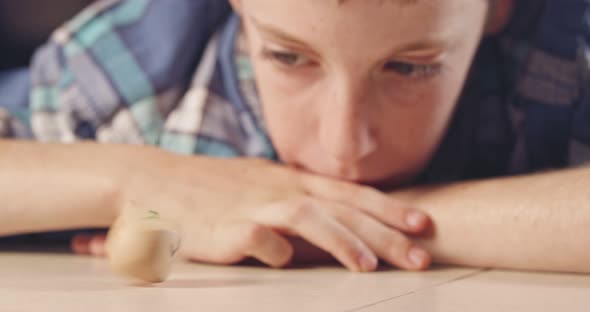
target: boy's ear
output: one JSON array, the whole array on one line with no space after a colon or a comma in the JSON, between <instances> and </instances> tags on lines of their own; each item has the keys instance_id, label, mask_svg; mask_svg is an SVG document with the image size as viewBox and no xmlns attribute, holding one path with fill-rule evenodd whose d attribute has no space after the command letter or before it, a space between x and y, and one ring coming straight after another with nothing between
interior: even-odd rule
<instances>
[{"instance_id":1,"label":"boy's ear","mask_svg":"<svg viewBox=\"0 0 590 312\"><path fill-rule=\"evenodd\" d=\"M242 1L240 0L229 0L230 4L235 12L239 15L241 15L242 7Z\"/></svg>"}]
</instances>

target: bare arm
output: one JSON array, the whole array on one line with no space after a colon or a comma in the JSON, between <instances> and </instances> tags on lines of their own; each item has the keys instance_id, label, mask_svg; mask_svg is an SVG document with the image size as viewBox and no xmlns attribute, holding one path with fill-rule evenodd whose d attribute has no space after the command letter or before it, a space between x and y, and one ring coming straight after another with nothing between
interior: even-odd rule
<instances>
[{"instance_id":1,"label":"bare arm","mask_svg":"<svg viewBox=\"0 0 590 312\"><path fill-rule=\"evenodd\" d=\"M430 235L419 240L432 254L435 262L470 266L536 270L580 272L590 272L590 170L590 166L581 168L524 176L463 183L397 192L392 193L395 198L407 200L418 208L427 211L434 223L433 230Z\"/></svg>"},{"instance_id":2,"label":"bare arm","mask_svg":"<svg viewBox=\"0 0 590 312\"><path fill-rule=\"evenodd\" d=\"M94 227L107 227L112 223L116 215L116 205L120 196L124 175L134 163L128 158L129 151L140 147L89 144L61 145L42 144L7 140L0 140L0 236L24 233ZM149 149L144 148L148 156Z\"/></svg>"},{"instance_id":3,"label":"bare arm","mask_svg":"<svg viewBox=\"0 0 590 312\"><path fill-rule=\"evenodd\" d=\"M179 253L192 260L224 264L235 263L251 256L273 267L285 266L292 258L294 246L283 235L296 236L320 248L354 271L370 271L375 269L378 257L402 268L417 270L429 265L429 256L422 250L420 259L410 258L409 253L416 250L405 233L419 233L427 224L427 216L420 214L422 222L407 222L409 216L416 216L418 212L401 206L384 194L356 185L312 175L267 161L246 158L220 159L197 156L181 156L151 147L84 143L60 145L0 140L0 236L4 235L94 227L109 227L119 215L138 216L153 210L176 226L183 239Z\"/></svg>"}]
</instances>

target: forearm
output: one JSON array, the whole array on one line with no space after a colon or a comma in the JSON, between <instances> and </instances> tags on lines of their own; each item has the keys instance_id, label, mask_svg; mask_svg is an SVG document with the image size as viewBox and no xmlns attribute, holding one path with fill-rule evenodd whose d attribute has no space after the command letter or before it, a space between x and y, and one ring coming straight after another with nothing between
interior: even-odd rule
<instances>
[{"instance_id":1,"label":"forearm","mask_svg":"<svg viewBox=\"0 0 590 312\"><path fill-rule=\"evenodd\" d=\"M6 235L35 232L92 227L108 227L116 216L122 188L138 161L131 158L133 149L141 149L141 147L100 145L93 143L87 143L67 145L56 145L0 140L0 235Z\"/></svg>"},{"instance_id":2,"label":"forearm","mask_svg":"<svg viewBox=\"0 0 590 312\"><path fill-rule=\"evenodd\" d=\"M590 186L590 167L511 178L495 179L404 191L392 193L396 198L405 199L427 212L433 220L433 232L419 240L433 255L435 262L482 267L495 267L515 269L582 272L590 272Z\"/></svg>"}]
</instances>

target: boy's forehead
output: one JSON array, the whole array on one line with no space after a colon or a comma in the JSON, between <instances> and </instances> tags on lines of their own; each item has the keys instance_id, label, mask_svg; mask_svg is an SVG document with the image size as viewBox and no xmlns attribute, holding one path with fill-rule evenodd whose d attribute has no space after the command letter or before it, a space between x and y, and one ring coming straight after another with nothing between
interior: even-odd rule
<instances>
[{"instance_id":1,"label":"boy's forehead","mask_svg":"<svg viewBox=\"0 0 590 312\"><path fill-rule=\"evenodd\" d=\"M262 43L278 44L303 51L308 51L336 62L340 61L358 65L364 63L381 61L400 55L406 56L423 57L442 54L474 40L470 34L482 32L485 22L486 0L418 0L414 1L394 0L345 0L346 5L337 7L338 0L249 0L244 2L243 16L247 21L247 29L254 31L252 37L260 38ZM385 5L391 1L402 5Z\"/></svg>"},{"instance_id":2,"label":"boy's forehead","mask_svg":"<svg viewBox=\"0 0 590 312\"><path fill-rule=\"evenodd\" d=\"M322 42L327 36L332 37L345 33L350 37L356 33L365 38L368 32L374 38L380 40L394 37L399 38L420 36L422 37L445 33L445 36L453 35L472 19L469 7L487 0L446 0L442 1L424 0L286 0L279 1L268 0L251 0L244 2L252 5L245 15L256 19L258 25L263 24L290 34L308 37L318 36ZM335 9L335 4L342 4L341 9ZM389 2L396 5L384 5Z\"/></svg>"},{"instance_id":3,"label":"boy's forehead","mask_svg":"<svg viewBox=\"0 0 590 312\"><path fill-rule=\"evenodd\" d=\"M244 7L249 7L256 11L273 11L273 13L278 13L282 11L287 11L290 17L317 15L313 13L320 12L324 15L337 16L337 15L350 17L355 15L364 19L368 18L365 13L372 13L371 19L376 18L381 15L389 15L387 19L392 22L391 15L407 15L409 11L416 12L422 12L421 15L428 15L431 13L446 15L454 15L450 13L461 11L472 4L491 2L493 0L446 0L442 1L432 0L319 0L298 0L294 1L286 0L279 1L269 0L248 0L244 2Z\"/></svg>"}]
</instances>

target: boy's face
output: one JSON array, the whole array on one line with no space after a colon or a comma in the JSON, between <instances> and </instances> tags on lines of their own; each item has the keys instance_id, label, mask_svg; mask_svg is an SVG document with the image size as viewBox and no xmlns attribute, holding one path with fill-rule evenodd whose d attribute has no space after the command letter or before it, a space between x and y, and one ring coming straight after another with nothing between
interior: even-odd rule
<instances>
[{"instance_id":1,"label":"boy's face","mask_svg":"<svg viewBox=\"0 0 590 312\"><path fill-rule=\"evenodd\" d=\"M396 0L349 0L342 3L337 0L235 0L234 4L243 18L268 130L282 160L287 163L315 173L356 182L375 183L386 181L399 184L409 181L423 170L435 152L445 132L485 26L488 9L488 0Z\"/></svg>"}]
</instances>

